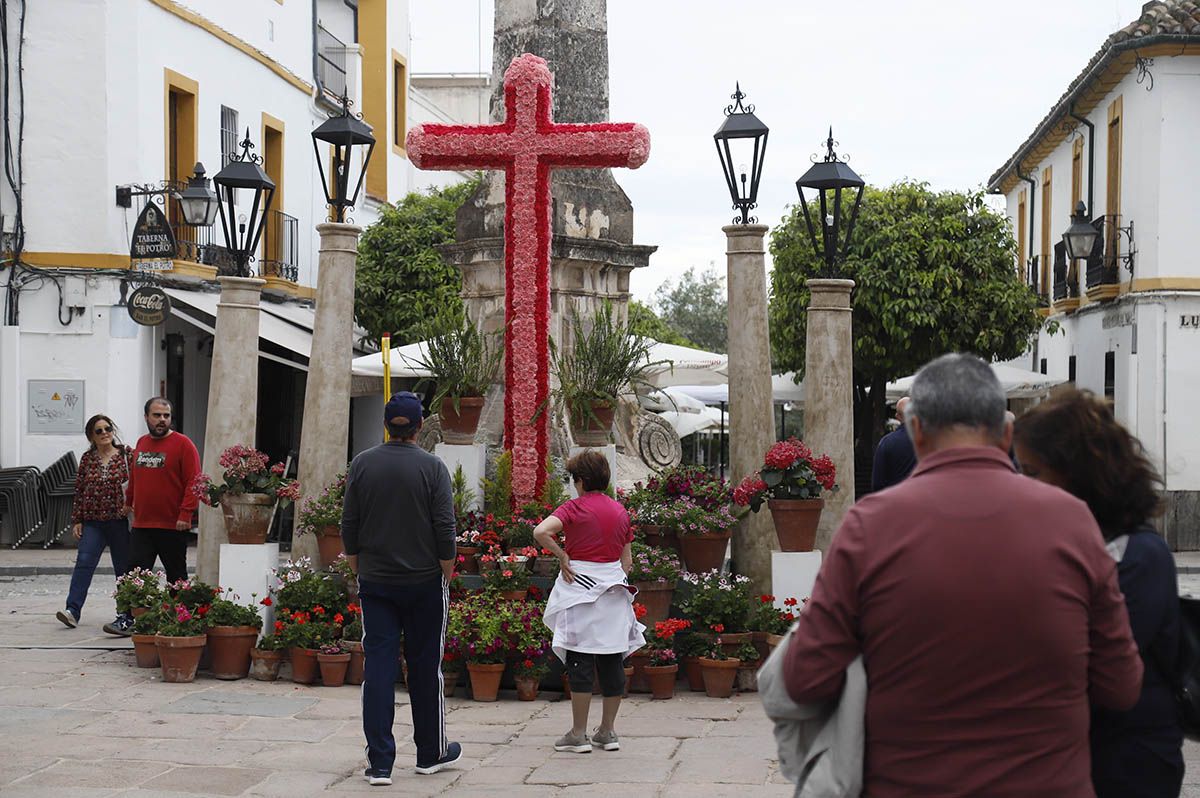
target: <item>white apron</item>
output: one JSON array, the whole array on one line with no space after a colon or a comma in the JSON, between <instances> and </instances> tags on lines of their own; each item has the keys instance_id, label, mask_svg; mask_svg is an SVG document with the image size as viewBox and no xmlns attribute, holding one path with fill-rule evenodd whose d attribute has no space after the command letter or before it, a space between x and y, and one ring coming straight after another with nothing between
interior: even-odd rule
<instances>
[{"instance_id":1,"label":"white apron","mask_svg":"<svg viewBox=\"0 0 1200 798\"><path fill-rule=\"evenodd\" d=\"M575 574L575 582L567 583L560 573L555 582L543 616L544 623L553 632L552 649L563 663L568 650L584 653L601 654L619 653L627 656L645 645L643 634L645 627L636 620L632 606L636 590L629 587L619 561L604 563L570 560L570 567Z\"/></svg>"}]
</instances>

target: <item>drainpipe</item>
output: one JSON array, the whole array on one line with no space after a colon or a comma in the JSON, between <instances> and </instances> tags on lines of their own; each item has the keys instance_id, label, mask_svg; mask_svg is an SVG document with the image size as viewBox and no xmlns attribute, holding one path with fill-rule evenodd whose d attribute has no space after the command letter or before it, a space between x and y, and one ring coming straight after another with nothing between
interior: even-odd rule
<instances>
[{"instance_id":1,"label":"drainpipe","mask_svg":"<svg viewBox=\"0 0 1200 798\"><path fill-rule=\"evenodd\" d=\"M1069 107L1068 115L1086 126L1088 130L1088 141L1087 145L1088 153L1087 209L1089 221L1094 213L1093 203L1094 167L1094 125L1086 117L1077 115L1074 110L1074 102Z\"/></svg>"},{"instance_id":2,"label":"drainpipe","mask_svg":"<svg viewBox=\"0 0 1200 798\"><path fill-rule=\"evenodd\" d=\"M1027 232L1028 256L1024 265L1027 270L1033 257L1034 245L1034 224L1036 200L1036 182L1034 178L1022 172L1022 164L1018 162L1015 172L1020 180L1028 183L1030 187L1030 200L1028 206ZM1033 345L1033 360L1030 371L1038 371L1038 336L1035 335Z\"/></svg>"}]
</instances>

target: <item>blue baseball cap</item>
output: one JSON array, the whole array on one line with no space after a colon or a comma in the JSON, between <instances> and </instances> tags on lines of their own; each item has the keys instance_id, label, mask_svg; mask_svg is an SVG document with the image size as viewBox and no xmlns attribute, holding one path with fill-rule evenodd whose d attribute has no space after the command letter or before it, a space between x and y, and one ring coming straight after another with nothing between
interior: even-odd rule
<instances>
[{"instance_id":1,"label":"blue baseball cap","mask_svg":"<svg viewBox=\"0 0 1200 798\"><path fill-rule=\"evenodd\" d=\"M409 427L421 422L423 410L420 398L411 392L404 391L394 394L386 404L384 416L385 422L397 427Z\"/></svg>"}]
</instances>

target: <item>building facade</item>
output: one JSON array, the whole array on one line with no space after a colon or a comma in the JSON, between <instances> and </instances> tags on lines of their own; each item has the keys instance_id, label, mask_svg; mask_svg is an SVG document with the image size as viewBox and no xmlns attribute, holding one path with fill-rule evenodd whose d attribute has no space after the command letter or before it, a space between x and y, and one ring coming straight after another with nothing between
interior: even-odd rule
<instances>
[{"instance_id":1,"label":"building facade","mask_svg":"<svg viewBox=\"0 0 1200 798\"><path fill-rule=\"evenodd\" d=\"M1047 321L1023 366L1063 379L1111 400L1117 417L1140 438L1165 481L1168 508L1162 525L1169 542L1177 549L1200 549L1200 530L1193 521L1200 516L1200 416L1195 411L1200 382L1200 233L1195 221L1196 187L1200 182L1200 4L1192 0L1156 0L1145 5L1139 18L1110 36L1030 136L988 181L989 191L1004 195L1018 248L1016 268L1042 298ZM1089 258L1069 260L1062 237L1079 202L1099 235Z\"/></svg>"}]
</instances>

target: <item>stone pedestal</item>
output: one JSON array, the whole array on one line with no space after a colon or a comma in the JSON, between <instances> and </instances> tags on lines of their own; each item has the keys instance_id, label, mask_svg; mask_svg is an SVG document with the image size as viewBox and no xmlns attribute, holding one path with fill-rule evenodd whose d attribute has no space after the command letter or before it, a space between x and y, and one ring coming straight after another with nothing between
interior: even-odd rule
<instances>
[{"instance_id":1,"label":"stone pedestal","mask_svg":"<svg viewBox=\"0 0 1200 798\"><path fill-rule=\"evenodd\" d=\"M601 447L572 447L569 451L568 459L580 453L589 449L602 452L609 464L610 472L610 484L615 486L617 470L617 452L615 444L611 444ZM566 487L570 498L577 498L578 494L575 489L573 482L569 482Z\"/></svg>"},{"instance_id":2,"label":"stone pedestal","mask_svg":"<svg viewBox=\"0 0 1200 798\"><path fill-rule=\"evenodd\" d=\"M218 277L221 288L217 311L208 397L203 470L219 482L223 471L218 462L223 449L236 444L252 446L255 442L258 380L258 354L260 299L265 280L256 278ZM220 508L200 507L200 520L197 559L197 578L210 584L223 586L219 569L220 546L228 541Z\"/></svg>"},{"instance_id":3,"label":"stone pedestal","mask_svg":"<svg viewBox=\"0 0 1200 798\"><path fill-rule=\"evenodd\" d=\"M483 444L461 445L438 443L434 449L434 454L442 460L453 478L457 468L461 467L469 489L474 492L474 502L470 505L470 509L479 510L483 507L482 481L485 475L487 447Z\"/></svg>"},{"instance_id":4,"label":"stone pedestal","mask_svg":"<svg viewBox=\"0 0 1200 798\"><path fill-rule=\"evenodd\" d=\"M219 567L221 578L221 587L237 595L236 603L247 604L252 601L259 602L269 595L272 582L271 571L279 566L279 543L270 543L255 545L238 545L225 543L220 546L219 557ZM272 629L274 618L273 607L258 605L257 609L264 624L263 628L268 632Z\"/></svg>"},{"instance_id":5,"label":"stone pedestal","mask_svg":"<svg viewBox=\"0 0 1200 798\"><path fill-rule=\"evenodd\" d=\"M816 547L824 552L846 511L855 501L853 391L852 359L853 355L851 293L855 282L843 279L811 279L805 282L811 293L807 317L805 384L805 441L816 455L828 454L837 468L836 481L840 487L837 492L824 494L825 504L817 534Z\"/></svg>"},{"instance_id":6,"label":"stone pedestal","mask_svg":"<svg viewBox=\"0 0 1200 798\"><path fill-rule=\"evenodd\" d=\"M727 236L728 351L730 453L731 481L735 483L761 468L764 455L775 440L774 426L764 250L763 241L768 228L763 225L732 225L722 228ZM773 593L770 554L776 539L770 513L748 513L735 529L732 541L732 558L737 572L750 577L754 594Z\"/></svg>"},{"instance_id":7,"label":"stone pedestal","mask_svg":"<svg viewBox=\"0 0 1200 798\"><path fill-rule=\"evenodd\" d=\"M788 598L795 598L801 601L810 596L823 559L821 551L803 552L789 552L773 551L771 555L771 565L775 606L782 610L798 611L800 605L793 607L786 607L783 602Z\"/></svg>"},{"instance_id":8,"label":"stone pedestal","mask_svg":"<svg viewBox=\"0 0 1200 798\"><path fill-rule=\"evenodd\" d=\"M302 491L301 507L305 499L318 496L346 466L350 422L351 375L348 365L352 359L355 275L360 226L340 223L324 223L316 226L320 239L318 284L312 343L306 387L298 473ZM293 555L319 558L316 536L300 536L293 534ZM299 510L295 515L298 524Z\"/></svg>"}]
</instances>

